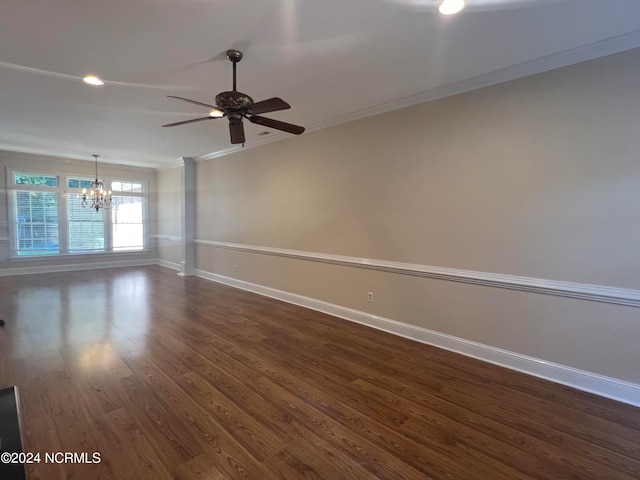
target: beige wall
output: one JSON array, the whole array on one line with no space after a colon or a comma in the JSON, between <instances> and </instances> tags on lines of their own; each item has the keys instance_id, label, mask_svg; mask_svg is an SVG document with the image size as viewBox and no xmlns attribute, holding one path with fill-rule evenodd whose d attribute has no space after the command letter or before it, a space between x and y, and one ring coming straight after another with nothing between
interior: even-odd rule
<instances>
[{"instance_id":1,"label":"beige wall","mask_svg":"<svg viewBox=\"0 0 640 480\"><path fill-rule=\"evenodd\" d=\"M640 135L640 97L637 93L640 49L457 96L369 118L197 164L197 207L196 238L200 239L478 271L640 290ZM299 294L523 354L640 384L640 351L635 340L640 337L640 309L629 307L422 278L229 250L199 244L196 253L196 268ZM366 292L375 289L376 303L366 303Z\"/></svg>"},{"instance_id":2,"label":"beige wall","mask_svg":"<svg viewBox=\"0 0 640 480\"><path fill-rule=\"evenodd\" d=\"M78 255L61 258L14 260L9 259L8 195L7 182L7 169L17 168L61 174L71 173L80 174L85 174L90 177L95 176L95 166L93 162L38 155L0 151L0 275L2 270L15 272L19 269L46 268L54 268L70 264L81 265L104 262L109 263L154 260L157 256L154 239L156 232L156 170L117 165L99 162L99 174L109 176L121 176L125 178L148 180L149 184L149 195L148 210L150 247L148 252L104 255Z\"/></svg>"}]
</instances>

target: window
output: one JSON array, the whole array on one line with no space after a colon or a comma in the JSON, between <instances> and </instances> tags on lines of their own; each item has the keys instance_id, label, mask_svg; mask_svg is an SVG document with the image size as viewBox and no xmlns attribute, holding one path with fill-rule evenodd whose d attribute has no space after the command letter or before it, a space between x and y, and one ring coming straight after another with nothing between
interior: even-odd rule
<instances>
[{"instance_id":1,"label":"window","mask_svg":"<svg viewBox=\"0 0 640 480\"><path fill-rule=\"evenodd\" d=\"M85 208L81 206L82 198L77 194L67 194L69 251L73 253L105 250L105 214L103 210L98 212L90 208Z\"/></svg>"},{"instance_id":2,"label":"window","mask_svg":"<svg viewBox=\"0 0 640 480\"><path fill-rule=\"evenodd\" d=\"M111 188L112 192L122 192L143 193L143 183L114 181Z\"/></svg>"},{"instance_id":3,"label":"window","mask_svg":"<svg viewBox=\"0 0 640 480\"><path fill-rule=\"evenodd\" d=\"M112 216L113 234L113 250L134 250L143 248L144 229L143 216L143 198L139 197L135 197L119 196L113 195L114 206L111 212Z\"/></svg>"},{"instance_id":4,"label":"window","mask_svg":"<svg viewBox=\"0 0 640 480\"><path fill-rule=\"evenodd\" d=\"M7 176L9 182L12 218L10 227L12 231L11 246L14 257L139 251L147 248L146 236L147 182L138 180L102 178L106 188L113 191L113 209L97 211L82 207L80 194L81 188L89 188L93 179L72 176L63 180L60 186L59 175L13 171Z\"/></svg>"},{"instance_id":5,"label":"window","mask_svg":"<svg viewBox=\"0 0 640 480\"><path fill-rule=\"evenodd\" d=\"M16 227L15 231L17 250L18 255L47 255L59 253L58 195L55 193L35 191L15 191L16 203Z\"/></svg>"}]
</instances>

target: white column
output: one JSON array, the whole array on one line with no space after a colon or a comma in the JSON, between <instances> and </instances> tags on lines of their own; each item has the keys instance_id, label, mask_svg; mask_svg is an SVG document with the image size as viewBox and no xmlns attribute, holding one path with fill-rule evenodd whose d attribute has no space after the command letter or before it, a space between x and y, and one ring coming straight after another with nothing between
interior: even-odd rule
<instances>
[{"instance_id":1,"label":"white column","mask_svg":"<svg viewBox=\"0 0 640 480\"><path fill-rule=\"evenodd\" d=\"M189 157L182 157L179 161L181 166L182 188L181 234L182 248L182 256L180 264L180 276L191 276L195 274L194 242L195 230L195 162L193 158Z\"/></svg>"}]
</instances>

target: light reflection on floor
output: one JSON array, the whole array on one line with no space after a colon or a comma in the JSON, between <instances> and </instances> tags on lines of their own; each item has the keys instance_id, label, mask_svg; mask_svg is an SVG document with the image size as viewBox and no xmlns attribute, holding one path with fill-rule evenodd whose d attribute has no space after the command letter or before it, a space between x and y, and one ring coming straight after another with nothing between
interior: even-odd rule
<instances>
[{"instance_id":1,"label":"light reflection on floor","mask_svg":"<svg viewBox=\"0 0 640 480\"><path fill-rule=\"evenodd\" d=\"M109 359L113 357L114 349L132 351L144 349L147 343L150 324L149 282L146 274L140 270L118 275L95 269L82 275L80 281L56 283L56 274L16 277L13 286L16 295L10 300L3 296L0 315L8 321L5 331L11 333L11 340L2 346L2 357L17 358L36 355L44 355L61 350L79 351L79 365L85 369L95 367L99 369L108 368Z\"/></svg>"}]
</instances>

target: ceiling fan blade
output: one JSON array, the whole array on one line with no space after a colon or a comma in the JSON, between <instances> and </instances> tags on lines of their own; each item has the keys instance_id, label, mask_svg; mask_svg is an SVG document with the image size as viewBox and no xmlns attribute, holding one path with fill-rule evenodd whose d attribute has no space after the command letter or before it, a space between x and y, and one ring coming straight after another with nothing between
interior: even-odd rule
<instances>
[{"instance_id":1,"label":"ceiling fan blade","mask_svg":"<svg viewBox=\"0 0 640 480\"><path fill-rule=\"evenodd\" d=\"M293 134L299 135L306 131L304 127L299 126L276 120L259 116L253 116L248 117L252 123L261 125L283 131Z\"/></svg>"},{"instance_id":2,"label":"ceiling fan blade","mask_svg":"<svg viewBox=\"0 0 640 480\"><path fill-rule=\"evenodd\" d=\"M252 114L259 114L288 109L292 108L288 103L277 97L274 97L269 99L254 103L250 109Z\"/></svg>"},{"instance_id":3,"label":"ceiling fan blade","mask_svg":"<svg viewBox=\"0 0 640 480\"><path fill-rule=\"evenodd\" d=\"M191 123L207 120L215 119L216 117L207 116L207 117L198 118L189 120L182 121L164 125L161 126L163 127L170 127L182 125L186 124Z\"/></svg>"},{"instance_id":4,"label":"ceiling fan blade","mask_svg":"<svg viewBox=\"0 0 640 480\"><path fill-rule=\"evenodd\" d=\"M207 104L182 97L169 95L168 97L177 99L194 104L202 106L213 109L217 109L217 106Z\"/></svg>"},{"instance_id":5,"label":"ceiling fan blade","mask_svg":"<svg viewBox=\"0 0 640 480\"><path fill-rule=\"evenodd\" d=\"M245 137L244 128L241 121L236 123L231 123L229 124L231 143L234 144L241 144L245 143Z\"/></svg>"}]
</instances>

